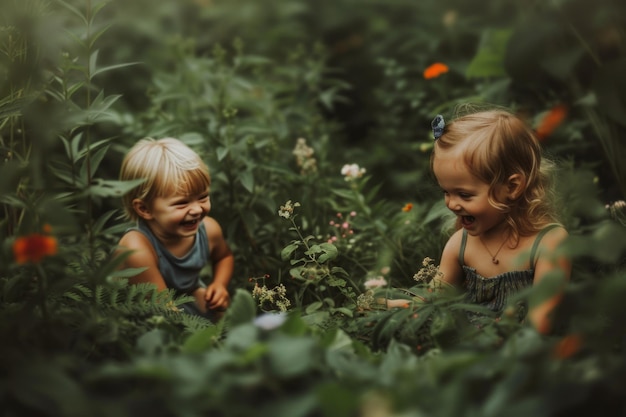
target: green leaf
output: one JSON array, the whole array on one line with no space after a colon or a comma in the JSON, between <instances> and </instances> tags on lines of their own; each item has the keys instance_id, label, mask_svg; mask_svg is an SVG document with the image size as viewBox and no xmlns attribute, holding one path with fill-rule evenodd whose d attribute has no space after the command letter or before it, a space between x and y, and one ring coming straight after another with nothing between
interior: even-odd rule
<instances>
[{"instance_id":1,"label":"green leaf","mask_svg":"<svg viewBox=\"0 0 626 417\"><path fill-rule=\"evenodd\" d=\"M149 355L154 355L162 351L165 347L167 337L167 333L160 329L153 329L140 336L137 340L137 346L138 350L144 354Z\"/></svg>"},{"instance_id":2,"label":"green leaf","mask_svg":"<svg viewBox=\"0 0 626 417\"><path fill-rule=\"evenodd\" d=\"M96 70L91 74L91 78L92 78L100 74L114 70L131 66L140 64L140 62L131 62L129 63L119 64L102 67Z\"/></svg>"},{"instance_id":3,"label":"green leaf","mask_svg":"<svg viewBox=\"0 0 626 417\"><path fill-rule=\"evenodd\" d=\"M497 30L485 30L482 35L478 51L470 63L466 71L466 78L497 77L505 76L506 72L504 62L507 47L507 43L513 32L511 29L501 29Z\"/></svg>"},{"instance_id":4,"label":"green leaf","mask_svg":"<svg viewBox=\"0 0 626 417\"><path fill-rule=\"evenodd\" d=\"M253 193L254 189L254 177L252 171L248 170L241 172L239 176L239 179L241 183L248 192Z\"/></svg>"},{"instance_id":5,"label":"green leaf","mask_svg":"<svg viewBox=\"0 0 626 417\"><path fill-rule=\"evenodd\" d=\"M92 178L105 156L108 151L109 147L105 146L92 153L88 164L86 160L81 167L80 177L83 178L86 183L89 179L87 175L88 168Z\"/></svg>"},{"instance_id":6,"label":"green leaf","mask_svg":"<svg viewBox=\"0 0 626 417\"><path fill-rule=\"evenodd\" d=\"M306 307L305 312L307 314L311 314L318 310L323 306L323 302L319 301L317 301L310 304Z\"/></svg>"},{"instance_id":7,"label":"green leaf","mask_svg":"<svg viewBox=\"0 0 626 417\"><path fill-rule=\"evenodd\" d=\"M237 289L234 295L232 303L228 309L226 315L231 325L235 326L239 324L250 323L256 315L256 303L252 296L248 291L241 289Z\"/></svg>"},{"instance_id":8,"label":"green leaf","mask_svg":"<svg viewBox=\"0 0 626 417\"><path fill-rule=\"evenodd\" d=\"M321 249L323 252L318 258L318 262L323 263L334 259L338 256L338 252L337 247L330 243L323 243L319 245Z\"/></svg>"},{"instance_id":9,"label":"green leaf","mask_svg":"<svg viewBox=\"0 0 626 417\"><path fill-rule=\"evenodd\" d=\"M277 332L272 339L268 342L269 350L268 354L272 373L280 377L295 377L293 376L304 374L317 365L317 357L314 353L315 344L314 340L309 337L290 337Z\"/></svg>"},{"instance_id":10,"label":"green leaf","mask_svg":"<svg viewBox=\"0 0 626 417\"><path fill-rule=\"evenodd\" d=\"M73 6L69 4L62 0L55 0L62 5L76 16L81 19L85 26L89 26L89 23L87 19L82 12Z\"/></svg>"},{"instance_id":11,"label":"green leaf","mask_svg":"<svg viewBox=\"0 0 626 417\"><path fill-rule=\"evenodd\" d=\"M216 152L218 161L222 161L228 154L229 152L229 148L221 146L217 148Z\"/></svg>"},{"instance_id":12,"label":"green leaf","mask_svg":"<svg viewBox=\"0 0 626 417\"><path fill-rule=\"evenodd\" d=\"M190 353L200 353L206 351L216 343L220 335L220 329L216 326L210 326L194 333L185 340L182 346L183 351Z\"/></svg>"},{"instance_id":13,"label":"green leaf","mask_svg":"<svg viewBox=\"0 0 626 417\"><path fill-rule=\"evenodd\" d=\"M120 270L117 270L108 275L111 277L114 278L129 278L137 275L146 270L147 270L147 267L140 267L138 268L128 268Z\"/></svg>"},{"instance_id":14,"label":"green leaf","mask_svg":"<svg viewBox=\"0 0 626 417\"><path fill-rule=\"evenodd\" d=\"M296 249L300 246L299 245L298 243L292 243L285 247L281 252L281 259L284 261L288 260Z\"/></svg>"}]
</instances>

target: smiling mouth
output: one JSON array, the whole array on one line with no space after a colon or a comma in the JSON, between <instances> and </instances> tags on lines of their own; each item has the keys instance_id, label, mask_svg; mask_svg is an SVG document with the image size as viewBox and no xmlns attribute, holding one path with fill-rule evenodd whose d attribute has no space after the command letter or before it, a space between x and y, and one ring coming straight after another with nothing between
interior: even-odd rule
<instances>
[{"instance_id":1,"label":"smiling mouth","mask_svg":"<svg viewBox=\"0 0 626 417\"><path fill-rule=\"evenodd\" d=\"M475 219L473 216L460 216L462 226L469 226L474 223Z\"/></svg>"},{"instance_id":2,"label":"smiling mouth","mask_svg":"<svg viewBox=\"0 0 626 417\"><path fill-rule=\"evenodd\" d=\"M199 220L200 219L194 219L196 220L185 221L181 222L181 225L186 226L193 226L197 224Z\"/></svg>"}]
</instances>

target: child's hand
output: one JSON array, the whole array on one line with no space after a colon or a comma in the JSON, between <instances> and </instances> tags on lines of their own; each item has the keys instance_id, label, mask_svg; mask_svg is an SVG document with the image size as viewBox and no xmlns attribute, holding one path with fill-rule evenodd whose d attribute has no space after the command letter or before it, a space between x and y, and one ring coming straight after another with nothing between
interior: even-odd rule
<instances>
[{"instance_id":1,"label":"child's hand","mask_svg":"<svg viewBox=\"0 0 626 417\"><path fill-rule=\"evenodd\" d=\"M211 310L224 311L229 306L230 302L230 296L225 286L218 284L214 283L206 287L205 298L207 309Z\"/></svg>"}]
</instances>

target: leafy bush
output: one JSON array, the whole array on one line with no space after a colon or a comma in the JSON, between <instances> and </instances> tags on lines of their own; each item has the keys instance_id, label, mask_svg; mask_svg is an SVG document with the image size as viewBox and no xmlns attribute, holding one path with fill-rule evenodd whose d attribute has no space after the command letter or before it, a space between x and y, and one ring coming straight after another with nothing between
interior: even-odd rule
<instances>
[{"instance_id":1,"label":"leafy bush","mask_svg":"<svg viewBox=\"0 0 626 417\"><path fill-rule=\"evenodd\" d=\"M0 210L0 361L1 365L0 402L6 415L270 415L274 416L433 415L623 415L624 407L620 386L625 374L624 347L626 221L624 155L624 4L603 0L590 8L581 0L546 2L386 1L228 1L132 2L9 0L0 17ZM559 183L563 220L572 235L563 250L574 259L574 274L555 317L555 333L542 337L507 308L501 318L486 316L477 327L466 319L477 307L464 304L458 293L436 287L437 258L449 232L449 217L429 173L430 120L436 112L452 116L457 104L471 102L509 106L527 118L540 135L546 151L561 163ZM145 285L128 286L126 280L137 270L118 270L119 261L110 256L127 225L120 216L119 197L135 185L116 180L121 158L133 143L144 136L176 136L195 148L212 168L212 215L220 221L236 256L232 307L219 323L181 314L176 307L189 299ZM517 296L531 308L555 292L549 280Z\"/></svg>"}]
</instances>

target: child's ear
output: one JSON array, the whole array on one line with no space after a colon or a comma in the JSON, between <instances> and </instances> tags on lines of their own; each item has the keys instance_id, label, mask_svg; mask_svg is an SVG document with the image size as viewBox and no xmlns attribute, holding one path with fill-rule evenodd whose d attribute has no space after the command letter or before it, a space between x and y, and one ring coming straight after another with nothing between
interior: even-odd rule
<instances>
[{"instance_id":1,"label":"child's ear","mask_svg":"<svg viewBox=\"0 0 626 417\"><path fill-rule=\"evenodd\" d=\"M152 219L152 216L148 206L146 204L143 200L137 198L132 201L132 204L133 208L139 217L145 220L149 220Z\"/></svg>"},{"instance_id":2,"label":"child's ear","mask_svg":"<svg viewBox=\"0 0 626 417\"><path fill-rule=\"evenodd\" d=\"M507 181L506 187L509 199L514 200L520 197L526 185L526 180L524 176L517 173L510 176Z\"/></svg>"}]
</instances>

